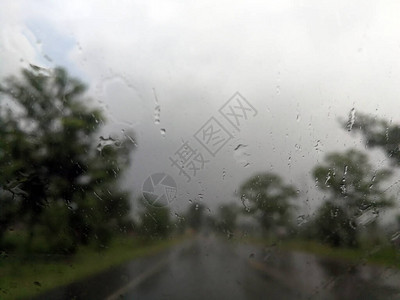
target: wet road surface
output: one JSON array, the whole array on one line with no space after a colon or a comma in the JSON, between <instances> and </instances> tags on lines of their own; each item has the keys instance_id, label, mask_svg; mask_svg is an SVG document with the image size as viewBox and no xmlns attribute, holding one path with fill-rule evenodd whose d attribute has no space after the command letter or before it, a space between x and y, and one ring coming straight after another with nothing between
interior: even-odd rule
<instances>
[{"instance_id":1,"label":"wet road surface","mask_svg":"<svg viewBox=\"0 0 400 300\"><path fill-rule=\"evenodd\" d=\"M87 279L50 292L36 299L145 299L233 299L395 299L400 299L400 273L395 270L361 265L351 265L317 257L313 255L293 252L288 253L272 248L267 249L257 246L233 243L213 236L200 236L153 257L142 258Z\"/></svg>"}]
</instances>

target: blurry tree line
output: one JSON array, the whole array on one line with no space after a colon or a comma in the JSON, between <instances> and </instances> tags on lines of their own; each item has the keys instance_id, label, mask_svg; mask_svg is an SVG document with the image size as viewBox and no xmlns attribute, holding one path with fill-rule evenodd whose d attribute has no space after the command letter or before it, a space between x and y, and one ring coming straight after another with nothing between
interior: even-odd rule
<instances>
[{"instance_id":1,"label":"blurry tree line","mask_svg":"<svg viewBox=\"0 0 400 300\"><path fill-rule=\"evenodd\" d=\"M386 168L376 169L370 162L366 153L353 149L342 152L333 152L326 155L323 162L313 168L312 175L319 190L325 194L321 205L311 217L299 228L294 222L293 214L299 206L292 200L298 197L295 186L284 184L282 179L278 175L271 173L257 174L243 183L240 189L240 197L245 206L242 213L251 213L258 222L264 235L277 237L281 236L311 238L336 247L359 247L361 234L370 242L377 243L388 241L387 233L379 227L379 212L395 206L394 198L382 187L392 175L393 170ZM400 166L400 126L362 114L358 114L357 118L348 123L343 122L342 126L345 130L359 133L363 136L365 145L370 148L376 147L382 149L394 168ZM389 234L400 230L400 215L396 227L391 229Z\"/></svg>"},{"instance_id":2,"label":"blurry tree line","mask_svg":"<svg viewBox=\"0 0 400 300\"><path fill-rule=\"evenodd\" d=\"M87 88L80 80L73 78L62 68L56 68L51 71L32 65L30 69L23 69L20 76L7 77L0 86L0 251L31 254L35 252L48 253L74 253L79 245L92 245L103 248L107 246L114 236L124 233L146 239L166 238L173 232L183 233L188 230L197 231L204 225L203 218L204 206L196 202L190 205L186 213L172 217L169 208L149 206L144 199L136 199L141 205L139 220L133 220L130 213L130 194L120 187L120 180L124 172L130 165L136 143L132 132L125 131L118 137L104 137L99 134L106 121L100 110L90 104L90 99L85 96Z\"/></svg>"},{"instance_id":3,"label":"blurry tree line","mask_svg":"<svg viewBox=\"0 0 400 300\"><path fill-rule=\"evenodd\" d=\"M312 174L317 186L325 195L320 206L303 226L296 226L295 218L300 192L293 184L287 184L279 175L269 172L254 175L243 183L238 190L241 205L227 203L220 206L214 215L206 214L206 206L198 201L192 202L185 213L172 215L169 208L148 206L143 198L138 200L144 204L138 221L134 222L130 216L129 193L120 187L119 182L123 173L130 165L135 143L132 132L124 132L120 137L112 138L97 137L106 120L99 110L90 106L89 99L85 97L86 88L79 80L70 77L64 69L58 68L48 72L34 66L30 69L23 69L21 77L8 77L0 86L0 250L30 252L34 251L72 253L81 245L94 244L99 247L105 247L114 234L126 232L152 239L168 237L172 232L219 232L230 238L238 232L238 220L247 216L257 223L263 236L280 238L298 236L318 240L333 246L358 247L362 232L367 232L368 238L382 239L383 234L379 227L378 218L380 211L394 206L394 200L382 186L392 176L393 170L384 168L376 169L369 161L366 153L353 149L342 152L327 153L323 162L313 168ZM350 124L342 124L343 129L362 134L366 146L381 148L394 168L400 166L400 126L359 113ZM400 231L400 215L397 226L393 231Z\"/></svg>"},{"instance_id":4,"label":"blurry tree line","mask_svg":"<svg viewBox=\"0 0 400 300\"><path fill-rule=\"evenodd\" d=\"M129 165L134 144L132 137L127 134L116 140L108 140L104 139L97 143L98 134L105 121L100 111L88 104L89 100L84 95L86 88L79 80L70 77L64 69L56 68L50 73L34 66L30 69L23 69L21 77L8 77L0 86L0 249L15 250L21 240L24 251L44 251L73 253L78 245L92 242L100 246L106 245L114 230L122 230L129 225L129 203L128 193L119 187L119 180L123 172ZM11 234L12 238L7 239L11 231L15 231L19 234Z\"/></svg>"},{"instance_id":5,"label":"blurry tree line","mask_svg":"<svg viewBox=\"0 0 400 300\"><path fill-rule=\"evenodd\" d=\"M244 182L238 190L241 207L233 202L221 204L213 215L205 214L205 206L200 202L193 202L179 222L179 230L188 229L198 232L206 232L211 231L218 232L229 238L236 236L250 230L239 224L239 220L244 217L250 217L257 225L258 233L265 237L272 238L303 238L317 240L335 247L360 247L361 240L378 245L389 241L392 234L400 231L400 216L397 217L397 224L386 233L380 226L378 218L381 212L395 206L394 197L388 193L384 186L392 176L394 170L387 168L377 168L370 162L367 154L361 151L352 149L341 152L332 152L326 154L323 161L312 169L312 175L317 187L324 195L321 200L321 204L311 216L305 216L300 220L295 218L302 204L297 201L301 194L294 184L285 183L279 175L269 172L260 173L253 176ZM382 149L391 162L393 167L400 166L400 126L359 114L350 129L348 124L342 123L344 130L362 133L366 145L370 148L377 147ZM150 223L155 223L157 218L149 218ZM253 230L252 234L258 234Z\"/></svg>"}]
</instances>

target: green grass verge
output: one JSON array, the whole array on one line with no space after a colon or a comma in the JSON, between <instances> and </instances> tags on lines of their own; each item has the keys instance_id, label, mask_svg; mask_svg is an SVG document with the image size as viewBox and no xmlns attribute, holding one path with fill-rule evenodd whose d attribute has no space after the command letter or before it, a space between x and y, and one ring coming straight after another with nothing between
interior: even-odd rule
<instances>
[{"instance_id":1,"label":"green grass verge","mask_svg":"<svg viewBox=\"0 0 400 300\"><path fill-rule=\"evenodd\" d=\"M183 241L185 237L174 238L166 240L150 241L143 241L129 237L130 238L116 238L108 248L100 251L89 247L80 248L74 256L57 257L51 256L47 257L29 257L29 260L24 261L18 257L0 257L0 299L19 299L30 298L53 288L65 285L136 258L152 255L177 244Z\"/></svg>"},{"instance_id":2,"label":"green grass verge","mask_svg":"<svg viewBox=\"0 0 400 300\"><path fill-rule=\"evenodd\" d=\"M315 241L292 239L294 240L274 241L262 239L250 238L245 242L265 246L269 246L276 244L278 248L287 251L296 251L310 253L323 257L347 261L353 263L367 263L397 268L400 269L400 250L388 245L384 246L364 247L354 249L352 248L334 248L324 244L319 243Z\"/></svg>"}]
</instances>

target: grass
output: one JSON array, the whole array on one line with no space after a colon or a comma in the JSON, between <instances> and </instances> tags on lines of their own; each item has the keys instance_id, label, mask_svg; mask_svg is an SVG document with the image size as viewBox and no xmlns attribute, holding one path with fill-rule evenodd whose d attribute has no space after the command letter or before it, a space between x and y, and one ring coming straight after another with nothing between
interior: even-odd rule
<instances>
[{"instance_id":1,"label":"grass","mask_svg":"<svg viewBox=\"0 0 400 300\"><path fill-rule=\"evenodd\" d=\"M68 284L75 281L105 270L136 258L155 254L182 241L183 237L175 238L171 239L146 242L129 237L124 239L120 238L114 240L108 248L100 251L90 247L86 247L80 248L74 256L52 257L31 257L25 261L19 257L0 257L0 299L19 299L30 298L53 288Z\"/></svg>"},{"instance_id":2,"label":"grass","mask_svg":"<svg viewBox=\"0 0 400 300\"><path fill-rule=\"evenodd\" d=\"M393 247L394 246L387 245L371 247L349 248L335 248L328 245L319 243L315 241L294 239L275 242L270 240L250 238L247 242L266 246L270 246L275 243L279 249L286 251L296 251L310 253L314 254L318 256L347 261L353 263L367 263L396 268L400 269L400 250Z\"/></svg>"}]
</instances>

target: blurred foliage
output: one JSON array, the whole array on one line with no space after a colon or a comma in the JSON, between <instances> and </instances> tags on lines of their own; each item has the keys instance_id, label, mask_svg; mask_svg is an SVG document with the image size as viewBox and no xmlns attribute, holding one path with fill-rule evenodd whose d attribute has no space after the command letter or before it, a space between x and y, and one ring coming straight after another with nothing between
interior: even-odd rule
<instances>
[{"instance_id":1,"label":"blurred foliage","mask_svg":"<svg viewBox=\"0 0 400 300\"><path fill-rule=\"evenodd\" d=\"M400 126L384 119L380 119L361 113L357 113L355 117L354 123L350 130L348 125L344 121L342 125L350 131L355 132L360 132L364 138L364 142L366 146L372 148L377 147L384 151L385 154L391 162L396 167L400 166Z\"/></svg>"},{"instance_id":2,"label":"blurred foliage","mask_svg":"<svg viewBox=\"0 0 400 300\"><path fill-rule=\"evenodd\" d=\"M393 198L385 195L384 191L381 187L381 183L388 179L392 174L390 170L384 169L379 169L375 170L368 160L367 154L351 149L343 153L330 153L326 155L324 163L319 165L314 168L313 173L317 183L318 188L328 193L326 201L319 209L317 213L316 220L317 234L320 239L334 246L357 246L357 234L358 218L367 212L371 212L378 214L380 209L384 209L393 205Z\"/></svg>"},{"instance_id":3,"label":"blurred foliage","mask_svg":"<svg viewBox=\"0 0 400 300\"><path fill-rule=\"evenodd\" d=\"M140 223L139 232L143 237L152 239L155 238L164 238L168 236L173 229L171 220L170 211L168 207L158 207L145 204L145 208L144 212L140 215ZM142 200L142 203L148 203L146 202Z\"/></svg>"},{"instance_id":4,"label":"blurred foliage","mask_svg":"<svg viewBox=\"0 0 400 300\"><path fill-rule=\"evenodd\" d=\"M221 205L218 209L216 220L218 230L228 235L229 238L232 235L236 228L236 223L238 216L238 215L241 211L239 207L238 207L233 203L229 204L227 204Z\"/></svg>"},{"instance_id":5,"label":"blurred foliage","mask_svg":"<svg viewBox=\"0 0 400 300\"><path fill-rule=\"evenodd\" d=\"M21 77L8 77L0 87L1 102L0 107L0 189L0 248L4 232L12 225L29 233L26 242L26 251L31 251L32 241L36 235L44 236L50 250L73 252L78 244L87 244L91 240L96 240L100 246L108 242L112 230L125 220L129 211L128 194L118 187L118 181L123 171L130 164L130 153L134 147L133 138L126 134L117 142L111 139L110 143L96 147L98 134L105 121L100 111L89 106L89 99L84 97L85 87L79 80L70 77L64 69L58 67L51 72L42 72L38 68L23 69Z\"/></svg>"},{"instance_id":6,"label":"blurred foliage","mask_svg":"<svg viewBox=\"0 0 400 300\"><path fill-rule=\"evenodd\" d=\"M277 233L278 228L282 228L286 229L290 226L291 218L291 209L293 205L290 200L297 197L295 186L285 184L282 179L278 175L271 173L262 173L254 176L247 180L240 188L241 200L247 212L253 214L265 231L269 233Z\"/></svg>"},{"instance_id":7,"label":"blurred foliage","mask_svg":"<svg viewBox=\"0 0 400 300\"><path fill-rule=\"evenodd\" d=\"M347 213L343 208L328 201L321 205L318 210L313 224L316 230L316 238L321 241L335 247L344 246L357 246L356 225L353 220L349 217Z\"/></svg>"}]
</instances>

